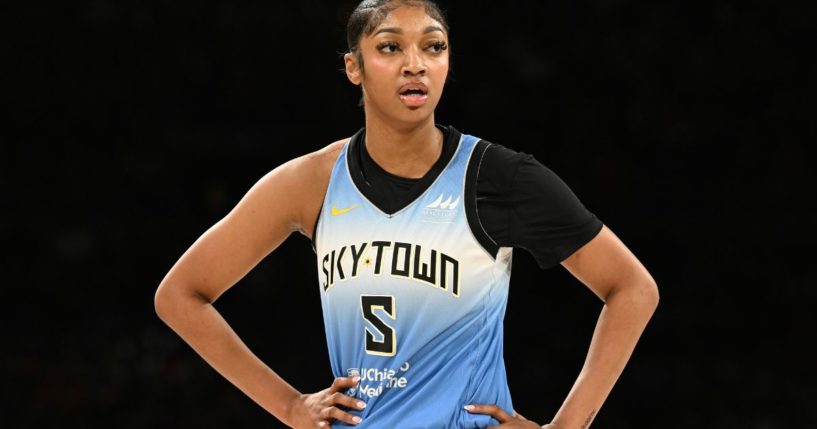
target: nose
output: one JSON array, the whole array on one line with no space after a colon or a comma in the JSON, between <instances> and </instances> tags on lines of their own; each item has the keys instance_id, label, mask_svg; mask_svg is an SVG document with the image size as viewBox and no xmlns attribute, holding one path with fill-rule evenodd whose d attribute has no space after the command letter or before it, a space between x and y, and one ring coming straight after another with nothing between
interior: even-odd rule
<instances>
[{"instance_id":1,"label":"nose","mask_svg":"<svg viewBox=\"0 0 817 429\"><path fill-rule=\"evenodd\" d=\"M426 71L426 66L425 66L423 57L416 47L408 50L405 58L405 62L402 69L403 76L409 76L424 75Z\"/></svg>"}]
</instances>

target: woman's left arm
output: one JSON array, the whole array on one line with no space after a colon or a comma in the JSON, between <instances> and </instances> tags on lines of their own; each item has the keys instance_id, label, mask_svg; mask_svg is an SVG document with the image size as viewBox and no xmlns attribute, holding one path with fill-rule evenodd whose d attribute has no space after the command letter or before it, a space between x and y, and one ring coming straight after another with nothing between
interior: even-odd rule
<instances>
[{"instance_id":1,"label":"woman's left arm","mask_svg":"<svg viewBox=\"0 0 817 429\"><path fill-rule=\"evenodd\" d=\"M585 429L589 427L627 363L641 334L656 308L659 298L656 283L646 269L620 240L605 226L594 238L562 262L563 266L590 289L605 303L599 317L582 370L565 400L550 424L542 427L549 429ZM493 415L501 424L498 428L525 428L539 426L517 414L511 416L495 405L474 405L465 408L474 413Z\"/></svg>"},{"instance_id":2,"label":"woman's left arm","mask_svg":"<svg viewBox=\"0 0 817 429\"><path fill-rule=\"evenodd\" d=\"M647 270L613 232L605 226L596 237L562 262L563 266L591 290L605 303L599 317L582 370L572 388L548 428L569 429L589 427L627 363L643 330L657 307L659 295L656 283Z\"/></svg>"}]
</instances>

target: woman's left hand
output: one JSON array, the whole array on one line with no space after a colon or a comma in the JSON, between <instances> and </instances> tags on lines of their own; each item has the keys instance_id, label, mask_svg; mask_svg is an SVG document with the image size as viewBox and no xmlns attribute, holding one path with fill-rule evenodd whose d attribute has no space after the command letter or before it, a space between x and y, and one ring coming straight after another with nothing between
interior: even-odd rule
<instances>
[{"instance_id":1,"label":"woman's left hand","mask_svg":"<svg viewBox=\"0 0 817 429\"><path fill-rule=\"evenodd\" d=\"M525 429L541 429L541 426L534 422L527 419L521 415L515 412L513 416L510 415L497 405L469 405L464 408L469 412L475 414L480 414L489 415L500 422L500 426L491 426L487 429L510 429L514 428Z\"/></svg>"}]
</instances>

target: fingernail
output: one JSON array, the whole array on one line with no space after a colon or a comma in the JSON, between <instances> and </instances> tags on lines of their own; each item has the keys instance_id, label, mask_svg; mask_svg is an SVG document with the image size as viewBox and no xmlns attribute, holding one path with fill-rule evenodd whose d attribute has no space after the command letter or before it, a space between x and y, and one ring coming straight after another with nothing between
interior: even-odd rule
<instances>
[{"instance_id":1,"label":"fingernail","mask_svg":"<svg viewBox=\"0 0 817 429\"><path fill-rule=\"evenodd\" d=\"M362 419L358 416L354 416L352 419L355 423L359 423L361 420Z\"/></svg>"},{"instance_id":2,"label":"fingernail","mask_svg":"<svg viewBox=\"0 0 817 429\"><path fill-rule=\"evenodd\" d=\"M474 410L474 406L472 405L467 405L463 407L465 408L463 409L469 410L467 411L472 411Z\"/></svg>"},{"instance_id":3,"label":"fingernail","mask_svg":"<svg viewBox=\"0 0 817 429\"><path fill-rule=\"evenodd\" d=\"M360 376L354 376L352 379L352 381L356 383L359 382L360 378Z\"/></svg>"},{"instance_id":4,"label":"fingernail","mask_svg":"<svg viewBox=\"0 0 817 429\"><path fill-rule=\"evenodd\" d=\"M366 407L366 403L362 402L363 401L359 401L358 400L357 405L359 408L364 408Z\"/></svg>"},{"instance_id":5,"label":"fingernail","mask_svg":"<svg viewBox=\"0 0 817 429\"><path fill-rule=\"evenodd\" d=\"M318 424L319 427L324 427L326 423L324 421L320 421Z\"/></svg>"}]
</instances>

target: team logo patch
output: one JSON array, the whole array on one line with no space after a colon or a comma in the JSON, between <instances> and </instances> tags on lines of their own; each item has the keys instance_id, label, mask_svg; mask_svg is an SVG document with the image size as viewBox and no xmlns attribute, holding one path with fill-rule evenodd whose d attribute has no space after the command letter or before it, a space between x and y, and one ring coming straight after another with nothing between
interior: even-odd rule
<instances>
[{"instance_id":1,"label":"team logo patch","mask_svg":"<svg viewBox=\"0 0 817 429\"><path fill-rule=\"evenodd\" d=\"M359 376L360 380L359 387L352 388L347 390L346 394L350 396L366 397L370 399L381 395L385 390L392 389L404 389L410 384L409 377L407 372L411 366L409 362L405 362L399 369L379 368L347 368L347 376Z\"/></svg>"},{"instance_id":2,"label":"team logo patch","mask_svg":"<svg viewBox=\"0 0 817 429\"><path fill-rule=\"evenodd\" d=\"M461 201L461 196L452 194L448 195L440 194L437 199L423 207L422 212L422 222L441 223L449 223L453 222Z\"/></svg>"}]
</instances>

